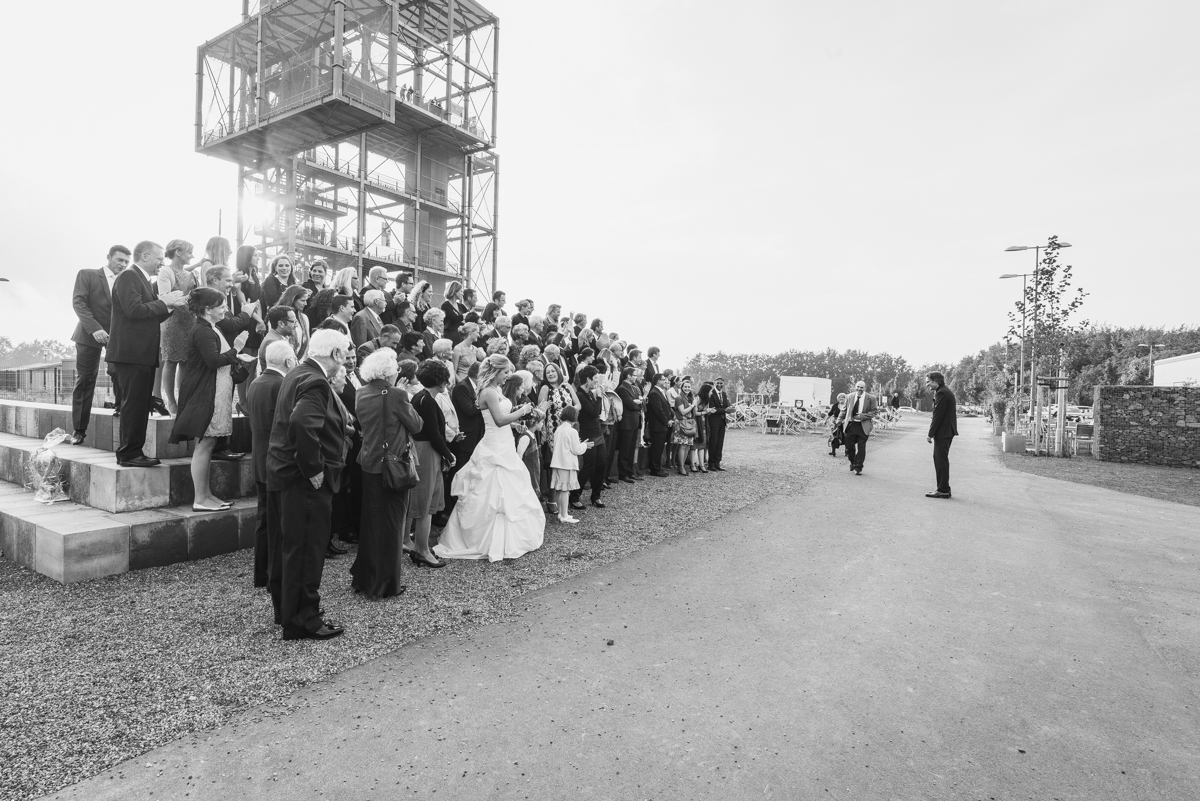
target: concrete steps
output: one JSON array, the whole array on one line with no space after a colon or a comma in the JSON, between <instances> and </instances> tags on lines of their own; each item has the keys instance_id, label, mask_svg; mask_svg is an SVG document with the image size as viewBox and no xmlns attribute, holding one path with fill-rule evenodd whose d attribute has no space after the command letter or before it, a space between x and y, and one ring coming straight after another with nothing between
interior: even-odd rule
<instances>
[{"instance_id":1,"label":"concrete steps","mask_svg":"<svg viewBox=\"0 0 1200 801\"><path fill-rule=\"evenodd\" d=\"M0 484L0 550L5 558L64 583L68 583L124 573L128 571L205 558L253 546L257 502L242 499L224 512L194 512L188 504L158 509L113 513L69 501L48 505L35 501L32 492L12 484Z\"/></svg>"},{"instance_id":2,"label":"concrete steps","mask_svg":"<svg viewBox=\"0 0 1200 801\"><path fill-rule=\"evenodd\" d=\"M72 501L101 510L114 513L163 508L190 504L194 497L190 468L190 458L166 458L160 466L145 468L119 467L112 451L63 444L54 448L62 465L61 473ZM254 497L256 493L252 461L248 457L238 462L213 461L211 466L210 485L217 496L226 499ZM32 454L42 445L41 440L13 434L0 434L0 479L23 487L27 481L27 466Z\"/></svg>"},{"instance_id":3,"label":"concrete steps","mask_svg":"<svg viewBox=\"0 0 1200 801\"><path fill-rule=\"evenodd\" d=\"M70 434L73 430L70 406L0 399L0 433L32 438L40 441L57 427ZM161 459L186 457L193 451L194 442L171 445L168 440L175 418L150 415L144 452L149 456ZM84 446L110 452L115 451L119 442L120 426L114 410L93 408ZM248 420L235 413L230 441L231 451L248 452L252 443Z\"/></svg>"}]
</instances>

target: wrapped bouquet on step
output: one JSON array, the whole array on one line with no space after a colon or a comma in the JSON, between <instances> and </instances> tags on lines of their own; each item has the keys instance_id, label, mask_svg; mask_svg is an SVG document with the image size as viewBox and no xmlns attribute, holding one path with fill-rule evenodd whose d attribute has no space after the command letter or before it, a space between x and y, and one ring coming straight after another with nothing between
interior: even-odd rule
<instances>
[{"instance_id":1,"label":"wrapped bouquet on step","mask_svg":"<svg viewBox=\"0 0 1200 801\"><path fill-rule=\"evenodd\" d=\"M26 487L35 491L35 500L47 504L69 500L61 473L62 465L53 448L68 439L68 434L60 428L56 428L45 437L42 445L32 455L27 465L28 479Z\"/></svg>"}]
</instances>

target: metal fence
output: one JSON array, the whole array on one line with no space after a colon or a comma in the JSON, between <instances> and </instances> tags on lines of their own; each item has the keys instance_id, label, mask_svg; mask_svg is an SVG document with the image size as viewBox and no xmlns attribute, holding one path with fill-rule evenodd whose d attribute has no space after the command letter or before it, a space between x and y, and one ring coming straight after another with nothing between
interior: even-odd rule
<instances>
[{"instance_id":1,"label":"metal fence","mask_svg":"<svg viewBox=\"0 0 1200 801\"><path fill-rule=\"evenodd\" d=\"M50 403L67 406L71 405L76 376L76 370L59 367L46 367L29 369L0 369L0 398L30 402ZM115 401L110 376L103 369L98 373L92 407L103 407L105 403Z\"/></svg>"}]
</instances>

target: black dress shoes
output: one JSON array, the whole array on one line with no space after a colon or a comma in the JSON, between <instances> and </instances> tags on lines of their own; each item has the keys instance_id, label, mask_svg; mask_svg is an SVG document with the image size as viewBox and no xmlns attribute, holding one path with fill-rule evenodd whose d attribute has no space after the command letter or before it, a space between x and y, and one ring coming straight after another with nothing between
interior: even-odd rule
<instances>
[{"instance_id":1,"label":"black dress shoes","mask_svg":"<svg viewBox=\"0 0 1200 801\"><path fill-rule=\"evenodd\" d=\"M725 470L726 469L722 467L718 465L719 466L714 466L710 468L715 471L724 472Z\"/></svg>"},{"instance_id":2,"label":"black dress shoes","mask_svg":"<svg viewBox=\"0 0 1200 801\"><path fill-rule=\"evenodd\" d=\"M594 506L598 508L606 508L606 504L602 501L597 499L598 500L592 500L591 503Z\"/></svg>"},{"instance_id":3,"label":"black dress shoes","mask_svg":"<svg viewBox=\"0 0 1200 801\"><path fill-rule=\"evenodd\" d=\"M631 478L636 482L645 480L643 475L636 475Z\"/></svg>"},{"instance_id":4,"label":"black dress shoes","mask_svg":"<svg viewBox=\"0 0 1200 801\"><path fill-rule=\"evenodd\" d=\"M583 510L587 508L582 502L578 501L571 501L569 504L570 508L576 510Z\"/></svg>"},{"instance_id":5,"label":"black dress shoes","mask_svg":"<svg viewBox=\"0 0 1200 801\"><path fill-rule=\"evenodd\" d=\"M327 548L327 556L339 556L348 553L347 549L343 548L337 544L331 539Z\"/></svg>"},{"instance_id":6,"label":"black dress shoes","mask_svg":"<svg viewBox=\"0 0 1200 801\"><path fill-rule=\"evenodd\" d=\"M622 483L633 484L635 483L633 479L631 478L626 478L628 477L619 479Z\"/></svg>"},{"instance_id":7,"label":"black dress shoes","mask_svg":"<svg viewBox=\"0 0 1200 801\"><path fill-rule=\"evenodd\" d=\"M83 431L75 431L72 435L67 438L66 442L71 445L79 445L83 444L87 433Z\"/></svg>"},{"instance_id":8,"label":"black dress shoes","mask_svg":"<svg viewBox=\"0 0 1200 801\"><path fill-rule=\"evenodd\" d=\"M935 491L933 492L926 493L925 497L930 498L945 499L949 499L952 497L951 493L944 493Z\"/></svg>"},{"instance_id":9,"label":"black dress shoes","mask_svg":"<svg viewBox=\"0 0 1200 801\"><path fill-rule=\"evenodd\" d=\"M327 640L340 636L345 633L342 627L325 622L323 622L322 627L315 631L293 632L285 631L281 637L285 640L299 640L304 639Z\"/></svg>"},{"instance_id":10,"label":"black dress shoes","mask_svg":"<svg viewBox=\"0 0 1200 801\"><path fill-rule=\"evenodd\" d=\"M124 467L150 467L157 466L161 464L160 460L142 455L124 461L118 460L118 465Z\"/></svg>"},{"instance_id":11,"label":"black dress shoes","mask_svg":"<svg viewBox=\"0 0 1200 801\"><path fill-rule=\"evenodd\" d=\"M663 471L652 471L648 474L655 477L666 477L669 475Z\"/></svg>"}]
</instances>

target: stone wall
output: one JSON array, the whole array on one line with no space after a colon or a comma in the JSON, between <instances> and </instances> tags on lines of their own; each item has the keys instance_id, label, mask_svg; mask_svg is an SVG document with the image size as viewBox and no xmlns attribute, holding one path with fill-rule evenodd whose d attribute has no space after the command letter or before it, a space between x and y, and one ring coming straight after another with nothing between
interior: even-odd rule
<instances>
[{"instance_id":1,"label":"stone wall","mask_svg":"<svg viewBox=\"0 0 1200 801\"><path fill-rule=\"evenodd\" d=\"M1095 446L1092 450L1098 460L1200 468L1200 388L1178 387L1105 386L1094 389Z\"/></svg>"}]
</instances>

